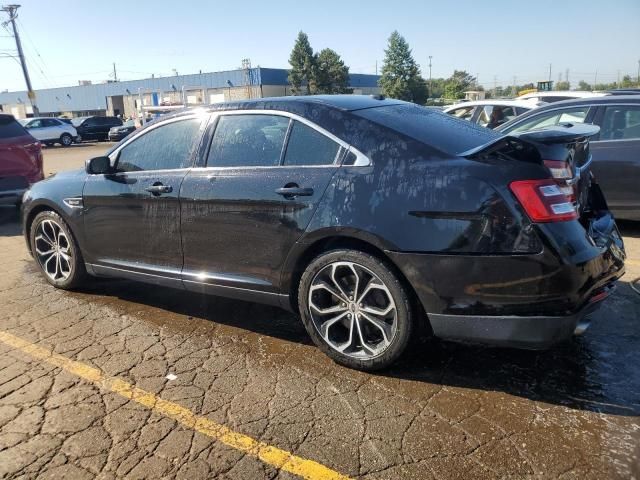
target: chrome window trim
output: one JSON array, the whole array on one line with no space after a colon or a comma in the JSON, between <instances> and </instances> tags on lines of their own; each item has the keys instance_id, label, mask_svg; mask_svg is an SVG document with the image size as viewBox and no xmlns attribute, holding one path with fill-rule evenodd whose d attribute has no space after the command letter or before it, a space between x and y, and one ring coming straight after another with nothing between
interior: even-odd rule
<instances>
[{"instance_id":1,"label":"chrome window trim","mask_svg":"<svg viewBox=\"0 0 640 480\"><path fill-rule=\"evenodd\" d=\"M221 116L232 115L270 115L281 116L298 121L315 130L333 141L346 150L353 152L357 156L354 166L369 166L372 164L370 159L357 149L341 139L309 120L301 116L294 113L279 110L247 109L239 110L227 110L213 111L211 121L216 119ZM332 167L338 165L339 156L339 151L332 164L326 165L295 165L290 167L307 168ZM238 167L221 167L209 166L201 168L276 168L288 167L286 165L279 165L277 166L270 166L246 167L242 166Z\"/></svg>"}]
</instances>

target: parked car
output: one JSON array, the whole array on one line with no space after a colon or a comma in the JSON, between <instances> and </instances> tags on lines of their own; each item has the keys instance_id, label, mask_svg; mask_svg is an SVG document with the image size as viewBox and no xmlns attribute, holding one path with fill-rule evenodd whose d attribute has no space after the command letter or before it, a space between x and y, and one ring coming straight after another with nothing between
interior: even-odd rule
<instances>
[{"instance_id":1,"label":"parked car","mask_svg":"<svg viewBox=\"0 0 640 480\"><path fill-rule=\"evenodd\" d=\"M534 92L519 96L516 100L523 101L530 101L550 103L572 99L587 98L594 98L607 95L607 93L603 92L573 91L568 90L566 91L542 91Z\"/></svg>"},{"instance_id":2,"label":"parked car","mask_svg":"<svg viewBox=\"0 0 640 480\"><path fill-rule=\"evenodd\" d=\"M122 125L122 120L116 117L88 116L90 117L80 117L72 119L72 123L77 128L78 133L83 141L89 140L98 141L107 141L110 129L113 127Z\"/></svg>"},{"instance_id":3,"label":"parked car","mask_svg":"<svg viewBox=\"0 0 640 480\"><path fill-rule=\"evenodd\" d=\"M26 195L23 210L24 227L32 254L48 282L63 290L83 286L88 275L125 278L274 305L299 312L310 336L319 348L341 364L360 369L383 368L397 359L425 321L436 337L542 349L586 328L585 316L598 306L624 271L624 245L597 185L590 182L587 139L599 130L594 126L557 127L522 139L507 137L431 109L396 100L347 95L260 99L171 114L135 132L103 156L88 160L85 170L62 173L34 185ZM571 172L570 186L560 173Z\"/></svg>"},{"instance_id":4,"label":"parked car","mask_svg":"<svg viewBox=\"0 0 640 480\"><path fill-rule=\"evenodd\" d=\"M36 117L18 120L31 135L42 143L48 146L58 143L65 147L71 146L75 142L79 140L77 131L74 127L56 118L42 117Z\"/></svg>"},{"instance_id":5,"label":"parked car","mask_svg":"<svg viewBox=\"0 0 640 480\"><path fill-rule=\"evenodd\" d=\"M19 204L24 193L30 185L43 179L43 160L40 143L23 128L12 115L0 114L0 205L14 205Z\"/></svg>"},{"instance_id":6,"label":"parked car","mask_svg":"<svg viewBox=\"0 0 640 480\"><path fill-rule=\"evenodd\" d=\"M559 102L547 106L530 112L509 122L498 128L501 133L510 134L566 123L588 123L600 126L601 132L591 140L590 147L593 158L592 171L605 194L610 208L617 218L640 221L640 95L612 95Z\"/></svg>"},{"instance_id":7,"label":"parked car","mask_svg":"<svg viewBox=\"0 0 640 480\"><path fill-rule=\"evenodd\" d=\"M514 100L487 100L471 101L455 104L444 109L444 112L454 116L480 125L492 129L540 105L544 105L544 103L530 102L526 102Z\"/></svg>"},{"instance_id":8,"label":"parked car","mask_svg":"<svg viewBox=\"0 0 640 480\"><path fill-rule=\"evenodd\" d=\"M120 126L113 127L109 130L108 137L109 141L119 141L121 140L136 130L135 120L129 120L125 122Z\"/></svg>"}]
</instances>

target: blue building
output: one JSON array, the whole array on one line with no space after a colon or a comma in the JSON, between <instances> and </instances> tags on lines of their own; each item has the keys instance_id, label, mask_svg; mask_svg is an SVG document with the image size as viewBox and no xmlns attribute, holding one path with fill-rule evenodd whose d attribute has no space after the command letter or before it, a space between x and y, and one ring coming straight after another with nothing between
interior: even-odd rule
<instances>
[{"instance_id":1,"label":"blue building","mask_svg":"<svg viewBox=\"0 0 640 480\"><path fill-rule=\"evenodd\" d=\"M127 117L135 117L140 114L141 107L180 105L197 105L245 99L288 95L293 94L287 80L288 71L284 69L276 69L257 67L226 71L150 78L138 80L92 84L36 90L36 101L41 115L47 116L120 115ZM0 111L12 114L17 118L25 118L34 114L26 91L0 93ZM364 74L350 74L350 84L354 94L380 94L378 83L379 76Z\"/></svg>"}]
</instances>

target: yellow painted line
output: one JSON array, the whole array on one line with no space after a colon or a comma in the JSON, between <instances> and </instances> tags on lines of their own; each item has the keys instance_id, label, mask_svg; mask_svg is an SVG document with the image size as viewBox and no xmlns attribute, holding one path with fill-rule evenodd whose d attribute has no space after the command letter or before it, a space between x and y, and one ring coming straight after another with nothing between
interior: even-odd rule
<instances>
[{"instance_id":1,"label":"yellow painted line","mask_svg":"<svg viewBox=\"0 0 640 480\"><path fill-rule=\"evenodd\" d=\"M118 378L105 375L101 370L68 358L6 332L0 330L0 341L16 349L48 364L60 368L102 388L116 393L140 404L187 427L214 439L226 445L258 459L274 467L310 480L349 480L349 478L317 462L297 456L287 451L262 442L198 415L176 403L168 401Z\"/></svg>"}]
</instances>

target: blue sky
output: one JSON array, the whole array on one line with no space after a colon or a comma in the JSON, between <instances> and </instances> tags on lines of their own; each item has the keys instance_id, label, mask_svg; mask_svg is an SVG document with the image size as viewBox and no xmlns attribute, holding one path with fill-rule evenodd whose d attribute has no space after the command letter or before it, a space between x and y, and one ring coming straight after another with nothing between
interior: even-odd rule
<instances>
[{"instance_id":1,"label":"blue sky","mask_svg":"<svg viewBox=\"0 0 640 480\"><path fill-rule=\"evenodd\" d=\"M483 2L463 1L345 1L321 0L317 3L308 1L163 1L22 0L19 22L34 88L74 85L81 79L96 81L107 79L114 61L121 79L143 78L151 75L171 75L174 68L181 74L237 68L246 56L255 66L287 68L290 49L299 30L307 32L314 50L330 47L339 52L354 73L374 73L376 61L381 65L388 36L395 29L405 36L424 75L428 76L428 56L433 55L433 77L447 77L456 69L463 69L476 76L485 87L510 84L515 74L517 83L547 79L550 62L554 81L569 68L569 79L575 85L582 79L593 82L597 72L597 81L614 81L620 75L637 73L640 56L640 0L613 0L606 2L536 0L532 2L498 0ZM5 30L0 29L0 90L23 90L24 84L19 64L3 55L16 47Z\"/></svg>"}]
</instances>

